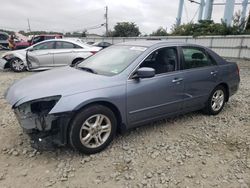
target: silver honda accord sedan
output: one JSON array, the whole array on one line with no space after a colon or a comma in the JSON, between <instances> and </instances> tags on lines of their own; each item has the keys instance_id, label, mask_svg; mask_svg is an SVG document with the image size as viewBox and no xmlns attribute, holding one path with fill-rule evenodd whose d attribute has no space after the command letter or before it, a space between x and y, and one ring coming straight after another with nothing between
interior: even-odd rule
<instances>
[{"instance_id":1,"label":"silver honda accord sedan","mask_svg":"<svg viewBox=\"0 0 250 188\"><path fill-rule=\"evenodd\" d=\"M7 90L5 98L12 106L20 124L31 137L35 146L39 148L45 148L49 145L61 146L69 144L78 151L88 154L99 152L109 145L118 130L122 131L160 119L202 109L206 114L215 115L219 113L232 95L238 90L240 79L238 66L234 63L226 61L210 49L201 46L175 42L141 41L139 42L129 42L115 45L103 50L74 67L68 66L33 75L16 82Z\"/></svg>"}]
</instances>

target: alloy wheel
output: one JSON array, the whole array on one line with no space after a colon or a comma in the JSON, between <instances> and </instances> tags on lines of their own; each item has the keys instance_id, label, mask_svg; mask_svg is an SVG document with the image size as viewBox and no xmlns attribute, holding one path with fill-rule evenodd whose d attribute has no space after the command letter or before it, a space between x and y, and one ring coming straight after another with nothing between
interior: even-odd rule
<instances>
[{"instance_id":1,"label":"alloy wheel","mask_svg":"<svg viewBox=\"0 0 250 188\"><path fill-rule=\"evenodd\" d=\"M109 138L111 131L111 123L110 119L106 116L102 114L95 114L87 119L82 125L80 131L80 138L81 142L85 147L92 148L96 148L100 146Z\"/></svg>"},{"instance_id":2,"label":"alloy wheel","mask_svg":"<svg viewBox=\"0 0 250 188\"><path fill-rule=\"evenodd\" d=\"M218 111L222 108L225 98L224 92L221 90L216 90L213 95L212 98L211 102L211 106L214 111Z\"/></svg>"}]
</instances>

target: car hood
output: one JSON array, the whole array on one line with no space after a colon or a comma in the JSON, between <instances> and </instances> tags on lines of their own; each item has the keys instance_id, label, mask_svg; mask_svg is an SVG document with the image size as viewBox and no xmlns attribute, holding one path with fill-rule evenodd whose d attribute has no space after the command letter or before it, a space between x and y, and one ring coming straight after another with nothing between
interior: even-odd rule
<instances>
[{"instance_id":1,"label":"car hood","mask_svg":"<svg viewBox=\"0 0 250 188\"><path fill-rule=\"evenodd\" d=\"M13 106L17 106L21 104L29 101L38 99L52 96L61 95L62 97L79 93L86 92L103 88L116 86L122 84L113 77L111 77L90 73L85 71L67 66L62 68L55 69L33 75L20 80L16 82L11 86L9 88L6 92L5 97L8 102Z\"/></svg>"},{"instance_id":2,"label":"car hood","mask_svg":"<svg viewBox=\"0 0 250 188\"><path fill-rule=\"evenodd\" d=\"M5 52L2 56L2 57L11 56L20 56L20 55L25 57L26 53L26 49L20 49L22 50L17 50Z\"/></svg>"}]
</instances>

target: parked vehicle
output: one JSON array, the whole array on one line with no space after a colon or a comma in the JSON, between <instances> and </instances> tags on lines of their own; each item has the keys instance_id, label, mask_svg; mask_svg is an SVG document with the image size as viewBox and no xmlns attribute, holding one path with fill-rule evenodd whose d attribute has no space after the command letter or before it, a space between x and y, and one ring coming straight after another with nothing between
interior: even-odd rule
<instances>
[{"instance_id":1,"label":"parked vehicle","mask_svg":"<svg viewBox=\"0 0 250 188\"><path fill-rule=\"evenodd\" d=\"M96 42L90 41L86 42L88 45L92 45Z\"/></svg>"},{"instance_id":2,"label":"parked vehicle","mask_svg":"<svg viewBox=\"0 0 250 188\"><path fill-rule=\"evenodd\" d=\"M7 49L8 47L9 42L8 44L9 35L8 34L4 32L0 32L0 44L1 48L0 49L3 48L3 49Z\"/></svg>"},{"instance_id":3,"label":"parked vehicle","mask_svg":"<svg viewBox=\"0 0 250 188\"><path fill-rule=\"evenodd\" d=\"M51 39L62 39L63 37L62 35L54 34L49 34L51 35L46 34L44 35L40 35L34 36L30 39L32 40L24 41L22 41L16 42L15 46L15 50L22 49L24 49L30 46L43 41Z\"/></svg>"},{"instance_id":4,"label":"parked vehicle","mask_svg":"<svg viewBox=\"0 0 250 188\"><path fill-rule=\"evenodd\" d=\"M114 45L97 53L74 67L69 66L36 74L16 82L8 90L5 96L6 100L11 104L21 125L32 137L38 145L42 146L46 143L51 142L62 146L68 144L81 152L89 154L99 152L109 145L118 129L123 131L156 120L202 109L206 113L210 115L218 114L232 95L238 90L240 80L238 67L236 63L228 62L211 50L201 46L182 43L177 43L153 41L139 41Z\"/></svg>"},{"instance_id":5,"label":"parked vehicle","mask_svg":"<svg viewBox=\"0 0 250 188\"><path fill-rule=\"evenodd\" d=\"M16 72L21 72L27 70L35 70L48 69L60 66L70 65L74 65L101 50L101 47L95 47L87 45L83 43L79 40L59 39L54 39L50 40L47 40L34 45L26 49L18 50L5 53L0 60L0 69L10 68Z\"/></svg>"},{"instance_id":6,"label":"parked vehicle","mask_svg":"<svg viewBox=\"0 0 250 188\"><path fill-rule=\"evenodd\" d=\"M103 47L101 48L106 48L112 45L111 43L107 42L98 42L91 44L94 46Z\"/></svg>"}]
</instances>

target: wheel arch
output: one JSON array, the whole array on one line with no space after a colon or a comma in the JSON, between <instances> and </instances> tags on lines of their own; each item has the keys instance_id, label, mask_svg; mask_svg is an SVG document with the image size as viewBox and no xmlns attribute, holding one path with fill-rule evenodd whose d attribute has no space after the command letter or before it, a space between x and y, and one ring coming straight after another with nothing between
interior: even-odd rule
<instances>
[{"instance_id":1,"label":"wheel arch","mask_svg":"<svg viewBox=\"0 0 250 188\"><path fill-rule=\"evenodd\" d=\"M124 131L125 128L122 123L122 118L120 110L118 109L116 105L111 102L103 100L98 100L100 101L93 101L85 104L75 109L74 114L69 122L67 129L67 134L66 132L67 136L70 129L72 122L78 113L79 112L84 109L91 106L96 105L101 105L106 107L110 109L115 115L117 122L117 131ZM68 136L67 137L68 139Z\"/></svg>"},{"instance_id":2,"label":"wheel arch","mask_svg":"<svg viewBox=\"0 0 250 188\"><path fill-rule=\"evenodd\" d=\"M82 57L75 57L71 63L71 65L75 65L74 64L78 62L76 61L84 60L84 58Z\"/></svg>"},{"instance_id":3,"label":"wheel arch","mask_svg":"<svg viewBox=\"0 0 250 188\"><path fill-rule=\"evenodd\" d=\"M227 83L223 82L219 84L215 87L221 86L225 88L226 92L226 102L228 102L229 98L229 87Z\"/></svg>"}]
</instances>

